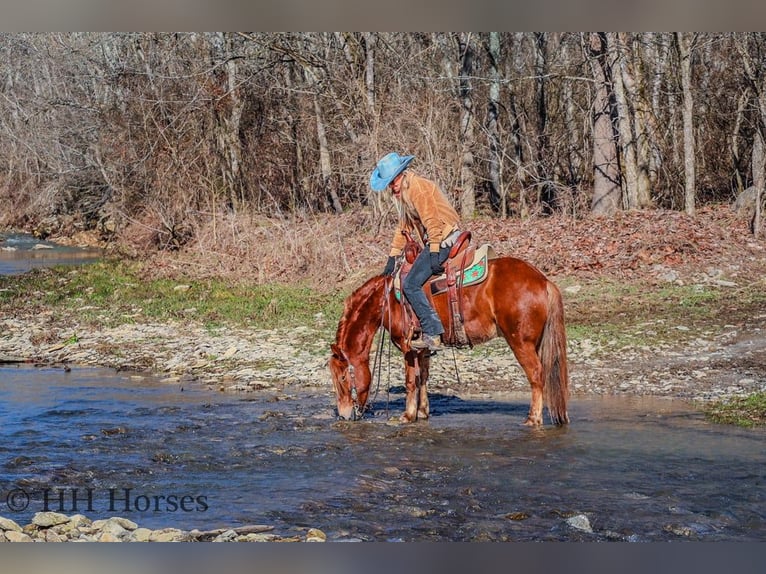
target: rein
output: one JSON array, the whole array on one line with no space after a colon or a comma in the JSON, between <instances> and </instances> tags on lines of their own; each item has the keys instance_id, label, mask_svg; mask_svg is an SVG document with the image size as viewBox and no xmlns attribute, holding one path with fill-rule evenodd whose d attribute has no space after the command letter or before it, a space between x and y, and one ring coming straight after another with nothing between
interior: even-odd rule
<instances>
[{"instance_id":1,"label":"rein","mask_svg":"<svg viewBox=\"0 0 766 574\"><path fill-rule=\"evenodd\" d=\"M344 354L348 367L351 390L351 397L354 407L355 418L361 419L365 411L371 410L379 392L382 378L383 358L387 330L391 328L392 314L390 307L391 303L391 290L393 286L393 281L386 280L383 299L381 304L382 310L381 321L377 329L380 333L378 341L376 356L371 370L372 380L375 384L374 391L363 408L359 406L356 387L355 368ZM388 380L386 400L386 416L388 416L390 405L391 356L392 339L389 335L387 356L388 368ZM451 347L457 385L461 384L455 349ZM389 320L388 329L386 328L385 319L387 312ZM402 318L406 321L406 315Z\"/></svg>"},{"instance_id":2,"label":"rein","mask_svg":"<svg viewBox=\"0 0 766 574\"><path fill-rule=\"evenodd\" d=\"M386 330L385 322L386 311L388 311L389 321L391 320L390 303L390 290L394 280L389 281L385 281L384 295L382 305L381 323L377 330L382 334L379 338L377 352L372 371L373 375L373 379L377 379L375 386L375 390L369 404L372 404L377 397L382 377L383 350L385 342ZM391 357L391 339L389 336L388 355L388 382L386 404L386 412L388 417L390 399L390 379Z\"/></svg>"},{"instance_id":3,"label":"rein","mask_svg":"<svg viewBox=\"0 0 766 574\"><path fill-rule=\"evenodd\" d=\"M375 389L364 408L360 408L358 402L356 387L355 369L344 353L344 357L348 364L349 376L351 385L351 396L354 407L355 417L361 418L365 411L372 410L374 402L377 398L382 377L383 352L385 341L386 330L384 320L387 309L389 312L389 320L391 317L389 306L390 285L392 282L386 281L383 300L381 305L383 310L381 317L381 322L377 329L381 334L378 341L378 346L374 363L371 369L373 380L377 379L375 383ZM389 336L388 357L388 373L389 383L387 391L386 411L387 415L389 411L390 395L390 377L391 355L391 340Z\"/></svg>"}]
</instances>

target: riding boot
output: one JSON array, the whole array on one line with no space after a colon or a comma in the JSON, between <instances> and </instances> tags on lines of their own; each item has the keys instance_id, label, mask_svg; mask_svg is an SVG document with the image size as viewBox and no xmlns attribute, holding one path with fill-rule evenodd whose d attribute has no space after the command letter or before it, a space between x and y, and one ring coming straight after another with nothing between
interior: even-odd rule
<instances>
[{"instance_id":1,"label":"riding boot","mask_svg":"<svg viewBox=\"0 0 766 574\"><path fill-rule=\"evenodd\" d=\"M422 347L436 347L436 342L444 332L444 328L439 316L432 307L424 291L423 287L432 275L429 252L425 249L417 257L409 273L403 282L402 289L421 325L422 333L421 337L423 341L427 335L432 342L432 345L425 345ZM440 252L440 260L446 260L449 249L444 247Z\"/></svg>"}]
</instances>

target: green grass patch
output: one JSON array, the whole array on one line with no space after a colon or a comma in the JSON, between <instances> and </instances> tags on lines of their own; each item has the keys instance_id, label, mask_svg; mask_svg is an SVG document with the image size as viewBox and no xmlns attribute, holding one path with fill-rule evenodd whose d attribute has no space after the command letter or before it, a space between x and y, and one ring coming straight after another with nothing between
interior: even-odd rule
<instances>
[{"instance_id":1,"label":"green grass patch","mask_svg":"<svg viewBox=\"0 0 766 574\"><path fill-rule=\"evenodd\" d=\"M344 294L318 294L308 287L299 285L256 285L228 282L218 279L187 281L183 279L144 279L141 264L121 261L104 261L76 268L61 267L35 271L19 276L0 278L0 306L7 314L16 309L33 310L40 307L77 314L80 320L109 325L140 321L192 320L211 327L226 325L271 328L332 323L333 329L342 312Z\"/></svg>"},{"instance_id":2,"label":"green grass patch","mask_svg":"<svg viewBox=\"0 0 766 574\"><path fill-rule=\"evenodd\" d=\"M711 420L717 423L726 424L731 424L749 428L766 425L766 392L759 392L746 397L740 397L719 402L709 405L705 410L706 416Z\"/></svg>"},{"instance_id":3,"label":"green grass patch","mask_svg":"<svg viewBox=\"0 0 766 574\"><path fill-rule=\"evenodd\" d=\"M563 291L568 335L571 340L586 339L615 348L630 346L653 346L659 344L673 344L691 340L712 330L717 331L723 325L745 323L755 314L762 314L766 308L766 292L757 286L747 289L720 287L710 284L655 284L647 282L624 282L611 278L576 283L580 289L575 292ZM563 290L572 280L562 283Z\"/></svg>"}]
</instances>

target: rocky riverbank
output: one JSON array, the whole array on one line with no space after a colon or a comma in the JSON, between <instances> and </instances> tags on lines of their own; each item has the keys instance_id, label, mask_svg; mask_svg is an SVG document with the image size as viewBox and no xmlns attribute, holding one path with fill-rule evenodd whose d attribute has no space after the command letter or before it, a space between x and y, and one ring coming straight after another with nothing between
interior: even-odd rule
<instances>
[{"instance_id":1,"label":"rocky riverbank","mask_svg":"<svg viewBox=\"0 0 766 574\"><path fill-rule=\"evenodd\" d=\"M69 516L54 512L37 512L28 525L21 526L9 518L0 517L0 542L301 542L326 542L326 535L320 530L312 528L307 530L304 536L282 537L272 532L273 527L265 525L251 525L228 529L219 529L207 531L194 530L186 531L173 528L165 528L153 530L141 527L133 521L119 517L93 521L81 514Z\"/></svg>"},{"instance_id":2,"label":"rocky riverbank","mask_svg":"<svg viewBox=\"0 0 766 574\"><path fill-rule=\"evenodd\" d=\"M137 377L151 374L172 385L201 384L222 392L248 392L282 388L289 385L332 388L326 364L335 321L319 316L314 325L290 329L212 328L191 322L131 323L113 327L82 326L75 313L63 315L47 311L33 315L0 319L0 362L26 362L62 366L100 366L135 372ZM679 334L678 342L652 342L654 331L668 328L662 316L639 325L632 333L644 343L627 346L616 341L569 337L569 354L572 395L613 394L655 395L705 401L744 395L766 389L766 312L742 322L704 327L676 324L671 327ZM444 351L433 360L430 388L466 395L528 390L526 379L504 341L497 339L488 344L469 349ZM392 385L401 384L401 366L396 349L391 350L391 369L388 365L389 348L383 347L385 382ZM721 289L737 289L737 284L717 286Z\"/></svg>"}]
</instances>

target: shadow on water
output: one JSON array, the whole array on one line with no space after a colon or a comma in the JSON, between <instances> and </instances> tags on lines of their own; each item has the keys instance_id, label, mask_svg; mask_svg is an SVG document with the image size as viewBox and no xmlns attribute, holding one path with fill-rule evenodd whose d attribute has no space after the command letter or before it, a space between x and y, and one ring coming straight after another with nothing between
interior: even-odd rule
<instances>
[{"instance_id":1,"label":"shadow on water","mask_svg":"<svg viewBox=\"0 0 766 574\"><path fill-rule=\"evenodd\" d=\"M572 402L572 425L531 430L523 425L528 397L520 394L490 398L432 394L432 419L407 426L393 422L404 406L400 388L378 395L373 413L360 422L336 421L330 389L300 389L232 395L159 383L154 379L106 370L0 367L0 416L3 438L0 448L0 514L24 522L39 510L80 512L94 518L122 515L150 528L169 526L206 529L257 523L272 525L285 536L307 527L321 528L331 540L461 541L466 540L716 540L749 541L766 539L764 432L712 425L682 401L635 397L579 399ZM20 491L28 496L28 507L14 510Z\"/></svg>"}]
</instances>

